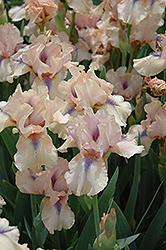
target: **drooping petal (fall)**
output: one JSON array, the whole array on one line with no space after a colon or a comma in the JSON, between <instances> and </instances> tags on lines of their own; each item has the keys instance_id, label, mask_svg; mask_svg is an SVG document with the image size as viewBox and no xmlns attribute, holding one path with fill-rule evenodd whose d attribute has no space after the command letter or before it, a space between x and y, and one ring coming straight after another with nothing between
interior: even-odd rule
<instances>
[{"instance_id":1,"label":"drooping petal (fall)","mask_svg":"<svg viewBox=\"0 0 166 250\"><path fill-rule=\"evenodd\" d=\"M90 195L94 195L100 192L107 184L108 179L107 175L106 164L103 158L101 158L98 160L90 156L86 158L83 159L80 155L81 154L77 154L69 163L69 170L65 175L66 180L67 184L70 189L75 195L80 196L85 194Z\"/></svg>"},{"instance_id":2,"label":"drooping petal (fall)","mask_svg":"<svg viewBox=\"0 0 166 250\"><path fill-rule=\"evenodd\" d=\"M41 165L45 165L49 168L51 168L56 164L57 160L57 152L55 146L53 145L51 137L48 135L41 137L37 135L33 135L27 138L22 135L20 135L20 137L16 145L17 150L18 150L16 154L14 155L15 163L16 167L21 171L28 168L33 169L39 168Z\"/></svg>"},{"instance_id":3,"label":"drooping petal (fall)","mask_svg":"<svg viewBox=\"0 0 166 250\"><path fill-rule=\"evenodd\" d=\"M111 147L110 146L109 152L113 152L118 154L119 155L124 157L129 158L135 154L141 154L144 149L144 147L142 146L137 146L137 142L135 140L131 141L127 141L123 140L123 141L117 143L115 146Z\"/></svg>"},{"instance_id":4,"label":"drooping petal (fall)","mask_svg":"<svg viewBox=\"0 0 166 250\"><path fill-rule=\"evenodd\" d=\"M59 232L62 228L67 229L71 228L73 225L75 220L74 218L74 214L71 210L67 204L67 203L62 204L55 205L57 204L52 205L49 201L49 199L47 199L44 205L41 215L42 220L44 224L48 230L51 234L54 234L54 230L59 230ZM59 205L59 207L57 206Z\"/></svg>"}]
</instances>

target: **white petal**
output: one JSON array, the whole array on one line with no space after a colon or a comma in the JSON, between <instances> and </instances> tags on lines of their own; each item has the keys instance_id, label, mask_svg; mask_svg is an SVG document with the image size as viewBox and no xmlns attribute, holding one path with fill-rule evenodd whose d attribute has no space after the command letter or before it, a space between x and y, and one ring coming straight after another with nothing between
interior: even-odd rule
<instances>
[{"instance_id":1,"label":"white petal","mask_svg":"<svg viewBox=\"0 0 166 250\"><path fill-rule=\"evenodd\" d=\"M14 155L15 163L16 167L21 171L28 168L31 169L37 169L35 168L42 166L40 165L45 165L49 168L51 168L56 164L57 160L57 154L56 149L53 144L50 136L47 135L43 137L35 138L36 139L30 138L31 137L26 138L22 135L21 135L16 145L18 152Z\"/></svg>"},{"instance_id":2,"label":"white petal","mask_svg":"<svg viewBox=\"0 0 166 250\"><path fill-rule=\"evenodd\" d=\"M110 148L109 152L113 152L118 154L119 155L124 157L129 158L135 154L137 154L141 153L144 149L144 147L142 146L137 146L137 144L135 140L131 141L126 141L124 140L118 143L114 146Z\"/></svg>"},{"instance_id":3,"label":"white petal","mask_svg":"<svg viewBox=\"0 0 166 250\"><path fill-rule=\"evenodd\" d=\"M62 204L61 206L60 215L56 206L57 205L52 205L49 201L49 199L47 199L44 205L41 216L43 222L45 226L52 235L54 232L54 230L59 230L59 232L62 228L67 229L71 228L73 226L74 222L74 213L72 212L67 204L67 203Z\"/></svg>"},{"instance_id":4,"label":"white petal","mask_svg":"<svg viewBox=\"0 0 166 250\"><path fill-rule=\"evenodd\" d=\"M8 102L2 101L0 103L0 132L7 127L11 126L15 126L15 123L6 112L3 112L3 109L7 103Z\"/></svg>"},{"instance_id":5,"label":"white petal","mask_svg":"<svg viewBox=\"0 0 166 250\"><path fill-rule=\"evenodd\" d=\"M142 75L151 76L156 75L162 71L166 68L166 60L158 56L150 55L149 56L139 59L134 59L134 66L133 66L136 70L136 71Z\"/></svg>"},{"instance_id":6,"label":"white petal","mask_svg":"<svg viewBox=\"0 0 166 250\"><path fill-rule=\"evenodd\" d=\"M39 194L39 192L36 187L34 183L36 176L36 171L33 171L29 169L27 169L23 171L17 171L16 174L16 184L20 191L23 193Z\"/></svg>"},{"instance_id":7,"label":"white petal","mask_svg":"<svg viewBox=\"0 0 166 250\"><path fill-rule=\"evenodd\" d=\"M0 76L0 82L2 82L7 81L7 77L10 75L12 70L11 71L10 59L8 58L3 59L0 63L0 73L1 71Z\"/></svg>"},{"instance_id":8,"label":"white petal","mask_svg":"<svg viewBox=\"0 0 166 250\"><path fill-rule=\"evenodd\" d=\"M77 145L75 141L71 135L69 135L67 139L58 149L59 152L63 153L68 152L67 149L67 148L72 147L77 147Z\"/></svg>"},{"instance_id":9,"label":"white petal","mask_svg":"<svg viewBox=\"0 0 166 250\"><path fill-rule=\"evenodd\" d=\"M25 18L25 8L22 4L22 6L15 6L10 9L8 13L10 18L11 18L13 22L16 22L21 20Z\"/></svg>"},{"instance_id":10,"label":"white petal","mask_svg":"<svg viewBox=\"0 0 166 250\"><path fill-rule=\"evenodd\" d=\"M108 101L100 108L102 109L106 109L110 115L114 115L115 117L116 122L121 126L126 126L126 121L128 117L131 113L131 106L129 102L126 101L125 102L123 97L119 95L110 95Z\"/></svg>"},{"instance_id":11,"label":"white petal","mask_svg":"<svg viewBox=\"0 0 166 250\"><path fill-rule=\"evenodd\" d=\"M104 189L107 184L108 179L107 174L107 172L104 160L102 158L98 160L92 159L92 161L86 169L86 159L88 158L82 159L80 155L80 154L77 155L71 160L68 165L70 170L65 174L66 181L69 188L72 192L78 196L80 196L86 194L90 196L90 195L94 195L98 193L102 190Z\"/></svg>"},{"instance_id":12,"label":"white petal","mask_svg":"<svg viewBox=\"0 0 166 250\"><path fill-rule=\"evenodd\" d=\"M142 144L145 148L146 149L142 151L141 156L144 156L148 154L149 149L151 145L151 144L155 138L150 138L150 137L146 135L146 131L144 127L141 125L136 124L136 125L131 126L129 129L128 133L126 135L125 140L130 141L134 139L137 141L138 139L138 133L140 133L140 138L141 146Z\"/></svg>"},{"instance_id":13,"label":"white petal","mask_svg":"<svg viewBox=\"0 0 166 250\"><path fill-rule=\"evenodd\" d=\"M9 226L9 222L8 220L4 218L0 218L0 249L7 250L29 250L29 248L27 248L27 244L20 245L18 242L19 238L19 230L14 226Z\"/></svg>"}]
</instances>

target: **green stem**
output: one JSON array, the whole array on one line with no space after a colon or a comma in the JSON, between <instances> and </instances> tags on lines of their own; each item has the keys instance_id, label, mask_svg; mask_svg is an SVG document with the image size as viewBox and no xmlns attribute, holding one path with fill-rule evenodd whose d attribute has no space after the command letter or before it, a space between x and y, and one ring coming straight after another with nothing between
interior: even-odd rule
<instances>
[{"instance_id":1,"label":"green stem","mask_svg":"<svg viewBox=\"0 0 166 250\"><path fill-rule=\"evenodd\" d=\"M120 50L114 49L113 48L113 53L112 61L113 63L114 69L115 71L118 67L119 69L120 61Z\"/></svg>"},{"instance_id":2,"label":"green stem","mask_svg":"<svg viewBox=\"0 0 166 250\"><path fill-rule=\"evenodd\" d=\"M37 216L37 212L36 203L36 196L34 194L30 194L31 207L32 213L33 218Z\"/></svg>"},{"instance_id":3,"label":"green stem","mask_svg":"<svg viewBox=\"0 0 166 250\"><path fill-rule=\"evenodd\" d=\"M128 71L130 74L133 68L133 63L134 51L132 50L130 50L130 54L128 67L127 73Z\"/></svg>"},{"instance_id":4,"label":"green stem","mask_svg":"<svg viewBox=\"0 0 166 250\"><path fill-rule=\"evenodd\" d=\"M70 28L69 39L69 41L71 41L72 33L74 28L75 22L74 23L75 18L75 14L77 13L73 12L72 16L72 20Z\"/></svg>"},{"instance_id":5,"label":"green stem","mask_svg":"<svg viewBox=\"0 0 166 250\"><path fill-rule=\"evenodd\" d=\"M126 54L125 56L122 52L122 66L126 66Z\"/></svg>"},{"instance_id":6,"label":"green stem","mask_svg":"<svg viewBox=\"0 0 166 250\"><path fill-rule=\"evenodd\" d=\"M99 217L98 200L97 195L95 195L92 197L93 201L93 208L94 220L95 226L96 236L98 237L100 234L100 224L99 226L100 222Z\"/></svg>"},{"instance_id":7,"label":"green stem","mask_svg":"<svg viewBox=\"0 0 166 250\"><path fill-rule=\"evenodd\" d=\"M44 29L45 25L38 25L39 29L40 29L40 33L43 33L44 31Z\"/></svg>"},{"instance_id":8,"label":"green stem","mask_svg":"<svg viewBox=\"0 0 166 250\"><path fill-rule=\"evenodd\" d=\"M166 101L166 93L163 93L161 97L161 101L163 105Z\"/></svg>"},{"instance_id":9,"label":"green stem","mask_svg":"<svg viewBox=\"0 0 166 250\"><path fill-rule=\"evenodd\" d=\"M161 101L163 105L166 101L166 92L164 92L161 97ZM164 73L163 79L166 83L166 70L165 68Z\"/></svg>"},{"instance_id":10,"label":"green stem","mask_svg":"<svg viewBox=\"0 0 166 250\"><path fill-rule=\"evenodd\" d=\"M137 58L138 54L140 50L140 45L135 44L137 43L132 43L130 47L130 54L128 68L127 72L130 73L131 73L131 72L133 68L133 59Z\"/></svg>"},{"instance_id":11,"label":"green stem","mask_svg":"<svg viewBox=\"0 0 166 250\"><path fill-rule=\"evenodd\" d=\"M166 68L164 71L164 75L163 80L166 81Z\"/></svg>"}]
</instances>

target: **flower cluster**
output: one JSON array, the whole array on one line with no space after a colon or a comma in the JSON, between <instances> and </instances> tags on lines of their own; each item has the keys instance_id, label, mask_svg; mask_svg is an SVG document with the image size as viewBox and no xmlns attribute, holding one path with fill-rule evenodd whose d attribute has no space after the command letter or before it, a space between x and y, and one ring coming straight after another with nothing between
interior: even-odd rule
<instances>
[{"instance_id":1,"label":"flower cluster","mask_svg":"<svg viewBox=\"0 0 166 250\"><path fill-rule=\"evenodd\" d=\"M70 229L74 225L75 216L68 203L72 194L79 196L85 195L93 196L104 190L109 180L108 171L111 166L107 160L108 156L113 153L128 159L136 154L147 155L153 141L157 138L162 142L162 155L164 151L166 135L166 105L162 99L166 91L165 79L151 78L166 69L166 34L157 34L157 29L164 24L163 16L165 9L165 0L153 0L104 0L97 6L90 0L66 0L66 4L51 0L26 0L22 6L16 6L10 9L9 16L15 22L25 19L28 23L21 32L13 23L0 24L0 82L16 86L14 92L9 93L8 100L0 100L0 132L11 126L13 134L19 133L19 138L16 144L17 151L14 156L14 163L16 167L16 185L22 193L34 194L40 196L40 217L50 234L54 234L54 230ZM5 219L0 220L0 237L4 237L4 249L8 249L10 244L12 249L28 249L27 245L19 245L18 240L18 228L10 227ZM111 210L111 214L103 218L101 223L103 237L107 237L107 231L105 225L111 215L116 242L116 217L115 210ZM145 44L154 51L150 55L140 58ZM138 105L143 101L142 95L147 96L148 103L144 103L144 109ZM73 148L72 154L66 160L64 153L68 152L69 148ZM144 111L147 119L142 119ZM145 94L146 90L150 92L150 96ZM94 249L97 247L95 242Z\"/></svg>"}]
</instances>

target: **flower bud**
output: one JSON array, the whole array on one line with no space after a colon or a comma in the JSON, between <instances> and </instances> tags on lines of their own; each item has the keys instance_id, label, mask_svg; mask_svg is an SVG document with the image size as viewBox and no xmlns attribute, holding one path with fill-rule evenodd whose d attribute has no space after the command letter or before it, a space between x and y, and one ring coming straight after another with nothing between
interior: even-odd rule
<instances>
[{"instance_id":1,"label":"flower bud","mask_svg":"<svg viewBox=\"0 0 166 250\"><path fill-rule=\"evenodd\" d=\"M115 210L116 209L112 208L109 214L105 215L104 213L103 216L101 220L100 226L101 230L102 233L97 237L93 245L93 249L96 250L109 250L114 249L114 247L116 243L116 227L115 229L116 223L116 215Z\"/></svg>"},{"instance_id":2,"label":"flower bud","mask_svg":"<svg viewBox=\"0 0 166 250\"><path fill-rule=\"evenodd\" d=\"M8 22L8 20L6 10L4 7L4 5L3 0L0 0L0 24L3 24Z\"/></svg>"}]
</instances>

